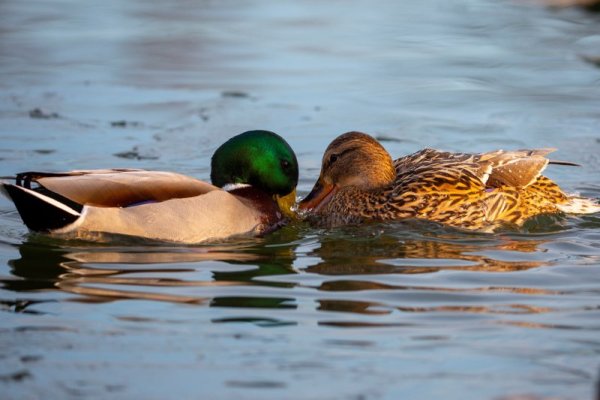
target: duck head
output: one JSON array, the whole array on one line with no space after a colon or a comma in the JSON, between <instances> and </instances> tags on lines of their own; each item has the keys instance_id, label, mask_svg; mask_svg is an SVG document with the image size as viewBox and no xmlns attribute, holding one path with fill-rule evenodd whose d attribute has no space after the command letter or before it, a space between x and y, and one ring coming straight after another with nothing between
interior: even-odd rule
<instances>
[{"instance_id":1,"label":"duck head","mask_svg":"<svg viewBox=\"0 0 600 400\"><path fill-rule=\"evenodd\" d=\"M286 141L280 136L272 132L263 130L254 130L242 133L230 139L217 149L211 159L211 181L215 186L222 187L228 184L246 184L273 196L282 212L288 216L293 216L291 209L296 199L296 189L299 172L297 159L295 153Z\"/></svg>"},{"instance_id":2,"label":"duck head","mask_svg":"<svg viewBox=\"0 0 600 400\"><path fill-rule=\"evenodd\" d=\"M389 153L381 146L377 140L366 134L359 132L349 132L339 136L331 142L324 153L320 175L312 190L299 204L299 209L316 212L323 208L334 196L339 190L348 187L354 187L363 191L367 191L379 188L389 184L395 179L396 173Z\"/></svg>"}]
</instances>

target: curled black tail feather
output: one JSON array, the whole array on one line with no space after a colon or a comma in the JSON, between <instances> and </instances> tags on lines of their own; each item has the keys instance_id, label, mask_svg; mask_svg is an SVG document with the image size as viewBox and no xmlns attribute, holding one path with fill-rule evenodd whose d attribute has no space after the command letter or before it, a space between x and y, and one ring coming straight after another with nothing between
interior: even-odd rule
<instances>
[{"instance_id":1,"label":"curled black tail feather","mask_svg":"<svg viewBox=\"0 0 600 400\"><path fill-rule=\"evenodd\" d=\"M61 177L79 175L83 175L86 173L82 172L52 173L45 172L27 171L29 172L18 173L15 178L16 182L16 185L30 189L31 187L31 181L36 182L38 178L51 177Z\"/></svg>"}]
</instances>

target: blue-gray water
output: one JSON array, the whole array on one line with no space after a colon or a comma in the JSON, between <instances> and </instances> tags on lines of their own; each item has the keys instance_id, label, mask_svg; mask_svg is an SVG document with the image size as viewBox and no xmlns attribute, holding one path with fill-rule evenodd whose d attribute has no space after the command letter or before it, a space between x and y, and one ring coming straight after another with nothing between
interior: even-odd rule
<instances>
[{"instance_id":1,"label":"blue-gray water","mask_svg":"<svg viewBox=\"0 0 600 400\"><path fill-rule=\"evenodd\" d=\"M126 242L107 245L52 240L28 234L10 202L0 199L0 390L2 399L70 398L159 399L519 399L594 399L600 366L600 215L536 220L520 232L469 234L425 224L378 224L325 231L297 223L267 237L200 246L146 245ZM551 167L546 172L567 191L600 198L600 16L577 9L552 9L519 1L299 1L295 2L231 1L13 1L0 1L0 176L22 171L122 167L173 170L208 180L210 154L227 138L248 129L271 129L283 135L297 152L301 168L299 194L307 194L317 176L323 150L335 136L349 130L362 130L378 137L394 157L425 147L465 151L556 146L553 158L581 163L581 168Z\"/></svg>"}]
</instances>

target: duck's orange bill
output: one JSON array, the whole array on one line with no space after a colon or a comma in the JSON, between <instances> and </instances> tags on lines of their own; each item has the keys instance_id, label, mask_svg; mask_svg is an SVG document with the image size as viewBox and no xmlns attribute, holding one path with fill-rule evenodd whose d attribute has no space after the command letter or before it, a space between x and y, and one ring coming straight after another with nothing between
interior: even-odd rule
<instances>
[{"instance_id":1,"label":"duck's orange bill","mask_svg":"<svg viewBox=\"0 0 600 400\"><path fill-rule=\"evenodd\" d=\"M299 204L299 209L301 210L318 211L328 203L337 191L337 186L329 184L325 184L319 179L315 184L312 190Z\"/></svg>"}]
</instances>

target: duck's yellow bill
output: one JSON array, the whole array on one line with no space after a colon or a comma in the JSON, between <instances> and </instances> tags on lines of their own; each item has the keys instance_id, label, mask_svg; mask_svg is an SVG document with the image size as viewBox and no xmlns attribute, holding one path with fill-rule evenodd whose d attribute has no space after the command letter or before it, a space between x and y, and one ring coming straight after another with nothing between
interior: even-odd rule
<instances>
[{"instance_id":1,"label":"duck's yellow bill","mask_svg":"<svg viewBox=\"0 0 600 400\"><path fill-rule=\"evenodd\" d=\"M286 217L294 219L298 217L292 209L296 202L296 192L295 188L292 192L284 196L275 195L274 197L280 209Z\"/></svg>"}]
</instances>

